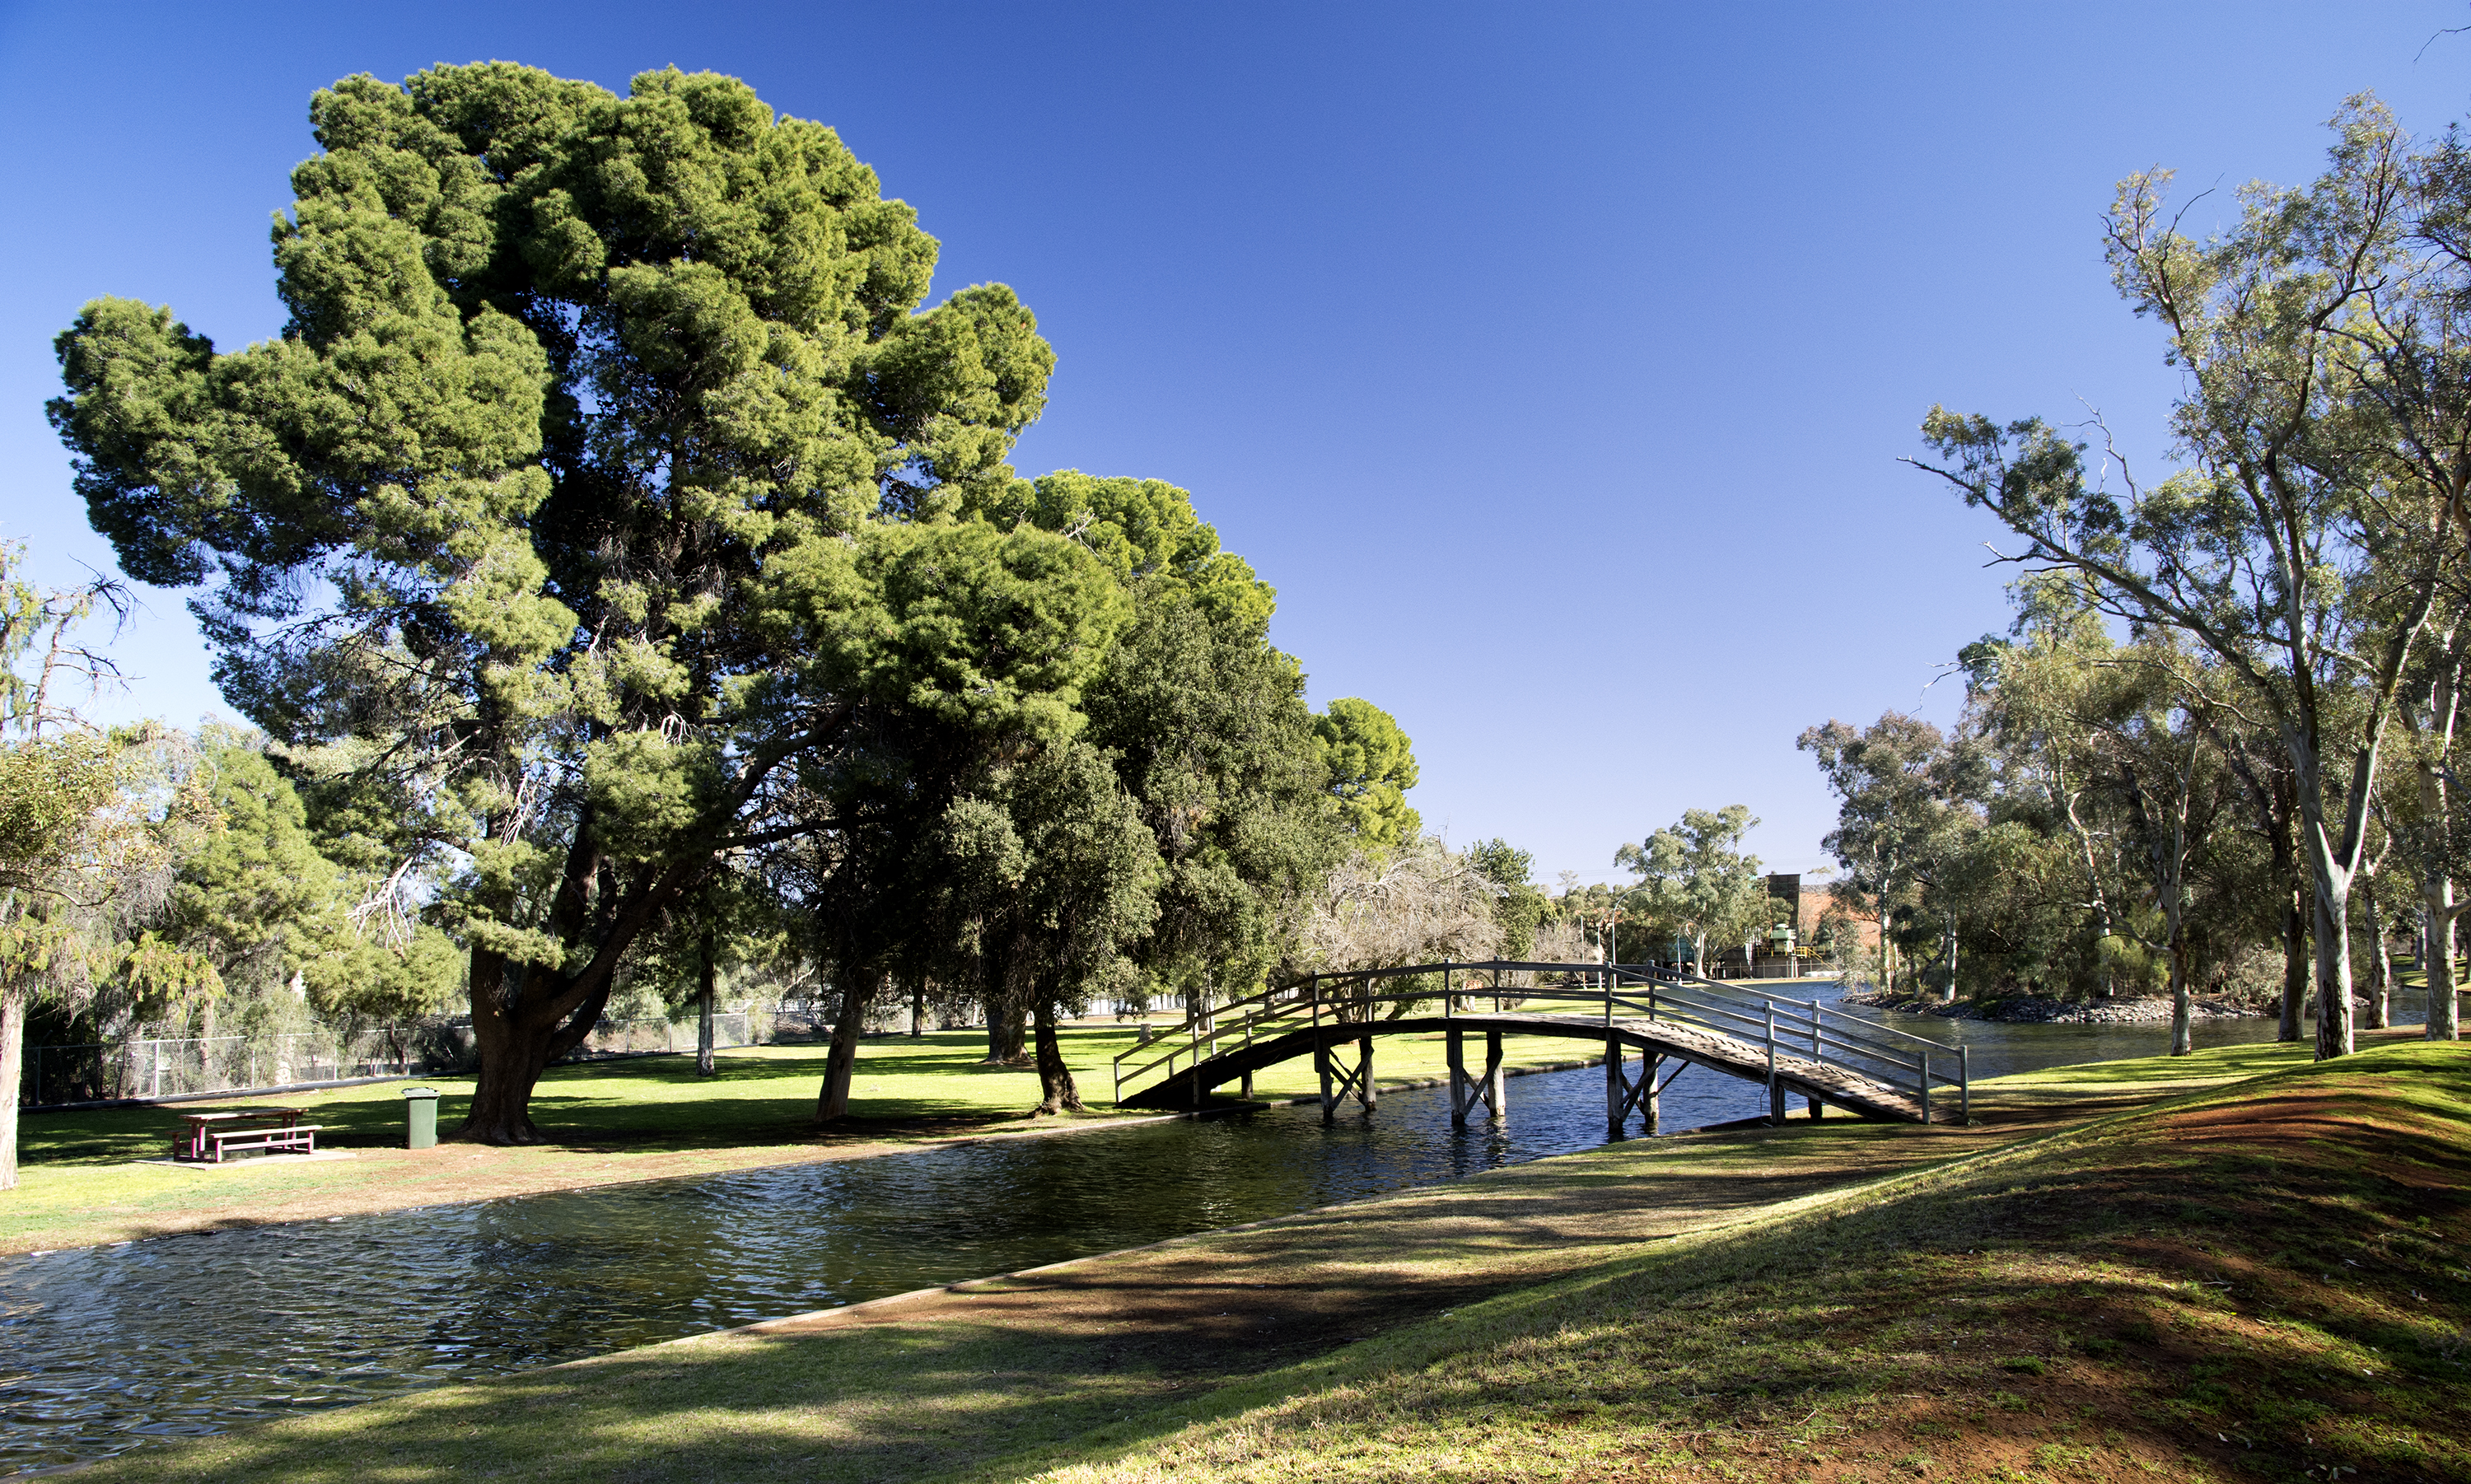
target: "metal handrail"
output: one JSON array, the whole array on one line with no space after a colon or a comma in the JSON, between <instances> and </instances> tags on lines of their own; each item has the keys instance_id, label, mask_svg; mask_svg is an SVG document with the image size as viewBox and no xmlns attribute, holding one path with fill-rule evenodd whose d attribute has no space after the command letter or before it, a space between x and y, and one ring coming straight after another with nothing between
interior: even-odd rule
<instances>
[{"instance_id":1,"label":"metal handrail","mask_svg":"<svg viewBox=\"0 0 2471 1484\"><path fill-rule=\"evenodd\" d=\"M1772 1086L1778 1053L1846 1070L1916 1095L1927 1123L1932 1084L1955 1086L1969 1112L1968 1050L1854 1016L1825 1003L1763 995L1696 975L1641 965L1447 960L1438 963L1311 975L1297 983L1268 988L1221 1005L1196 1007L1162 1040L1182 1042L1128 1070L1150 1047L1131 1047L1111 1061L1118 1101L1125 1082L1165 1068L1171 1078L1181 1059L1190 1071L1230 1040L1249 1048L1272 1026L1371 1025L1376 1005L1440 1000L1445 1020L1465 1012L1464 1001L1491 999L1499 1014L1504 1002L1588 1005L1600 1011L1610 1031L1618 1008L1753 1043L1765 1049ZM1382 979L1441 975L1443 990L1382 994L1374 987ZM1499 983L1504 973L1566 976L1562 982L1511 987ZM1491 985L1452 987L1452 975L1490 973ZM1939 1070L1934 1053L1952 1053L1958 1068L1953 1077ZM1918 1060L1895 1052L1918 1048ZM1334 1019L1353 1010L1359 1019Z\"/></svg>"}]
</instances>

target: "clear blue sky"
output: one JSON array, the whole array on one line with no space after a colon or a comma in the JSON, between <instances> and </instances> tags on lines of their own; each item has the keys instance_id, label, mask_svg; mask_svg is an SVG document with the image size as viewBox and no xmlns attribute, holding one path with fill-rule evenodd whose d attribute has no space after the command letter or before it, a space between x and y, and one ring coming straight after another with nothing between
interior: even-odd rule
<instances>
[{"instance_id":1,"label":"clear blue sky","mask_svg":"<svg viewBox=\"0 0 2471 1484\"><path fill-rule=\"evenodd\" d=\"M308 139L309 92L361 70L393 81L433 62L505 58L607 84L665 63L743 76L779 110L831 123L945 245L936 294L987 279L1015 285L1060 353L1050 404L1016 463L1171 479L1282 593L1274 638L1304 660L1316 702L1359 694L1395 712L1415 740L1424 782L1411 799L1458 844L1496 834L1537 853L1539 873L1611 877L1612 850L1692 807L1745 803L1765 819L1753 843L1776 869L1816 866L1834 806L1793 739L1808 723L1901 708L1952 718L1956 684L1924 690L1960 645L2005 623L2000 575L1981 567L1987 527L1897 460L1932 402L2006 415L2100 406L2136 452L2153 455L2171 381L2151 330L2118 305L2099 258L2096 220L2119 176L2158 161L2197 187L2312 176L2340 100L2373 88L2423 133L2463 114L2471 70L2471 5L2449 3L1544 5L137 5L89 1L0 9L0 124L16 211L0 258L0 534L32 538L46 577L106 566L40 411L57 383L49 338L100 293L163 302L229 347L279 330L265 233ZM107 709L191 720L219 705L177 595L156 593L119 650L141 683Z\"/></svg>"}]
</instances>

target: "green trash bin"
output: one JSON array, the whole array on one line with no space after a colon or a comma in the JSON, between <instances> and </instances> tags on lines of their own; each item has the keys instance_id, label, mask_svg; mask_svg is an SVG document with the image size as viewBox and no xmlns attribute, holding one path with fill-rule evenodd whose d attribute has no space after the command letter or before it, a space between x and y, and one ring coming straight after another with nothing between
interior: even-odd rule
<instances>
[{"instance_id":1,"label":"green trash bin","mask_svg":"<svg viewBox=\"0 0 2471 1484\"><path fill-rule=\"evenodd\" d=\"M408 1149L423 1149L436 1145L436 1124L438 1090L428 1087L411 1087L403 1090L402 1095L406 1099L408 1125Z\"/></svg>"}]
</instances>

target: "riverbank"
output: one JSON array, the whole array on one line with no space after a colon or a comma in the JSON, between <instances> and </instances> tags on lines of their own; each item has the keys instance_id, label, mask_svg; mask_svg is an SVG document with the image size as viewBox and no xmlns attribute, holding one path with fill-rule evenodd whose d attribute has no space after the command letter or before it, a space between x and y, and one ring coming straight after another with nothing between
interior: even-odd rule
<instances>
[{"instance_id":1,"label":"riverbank","mask_svg":"<svg viewBox=\"0 0 2471 1484\"><path fill-rule=\"evenodd\" d=\"M403 1148L402 1081L215 1103L61 1111L21 1117L21 1187L0 1194L0 1255L127 1241L197 1231L287 1222L826 1160L867 1158L941 1143L1076 1132L1159 1117L1106 1109L1112 1057L1136 1044L1139 1025L1083 1023L1061 1031L1068 1058L1094 1112L1059 1119L1027 1117L1038 1096L1034 1071L985 1066L982 1031L875 1038L860 1044L849 1119L825 1131L812 1123L825 1048L803 1046L737 1048L719 1053L716 1078L697 1078L690 1055L587 1062L552 1068L533 1100L535 1118L553 1142L513 1149L451 1142L421 1152ZM183 1112L275 1105L300 1108L319 1130L320 1157L249 1156L220 1166L174 1165L165 1157ZM1427 1084L1446 1068L1440 1037L1385 1039L1376 1079L1384 1090ZM1510 1037L1504 1062L1518 1073L1571 1065L1567 1040ZM1257 1096L1284 1099L1309 1091L1313 1074L1308 1059L1271 1070L1256 1079ZM452 1132L470 1095L470 1077L422 1078L442 1091L440 1128Z\"/></svg>"},{"instance_id":2,"label":"riverbank","mask_svg":"<svg viewBox=\"0 0 2471 1484\"><path fill-rule=\"evenodd\" d=\"M2166 1025L2174 1019L2174 1002L2166 997L2075 1001L2022 996L1985 1000L1960 999L1953 1001L1897 992L1848 992L1841 998L1844 1003L1942 1018L2015 1024ZM2199 997L2192 1003L2192 1018L2199 1020L2271 1019L2277 1011L2222 998Z\"/></svg>"},{"instance_id":3,"label":"riverbank","mask_svg":"<svg viewBox=\"0 0 2471 1484\"><path fill-rule=\"evenodd\" d=\"M2368 1357L2355 1333L2394 1352L2464 1321L2464 1284L2420 1271L2462 1228L2464 1053L2412 1042L2318 1069L2296 1048L2269 1045L2059 1070L1980 1084L1974 1128L1818 1122L1617 1144L1410 1193L1037 1270L154 1449L94 1469L95 1479L341 1480L379 1472L390 1479L806 1479L1518 1476L1712 1472L1736 1477L2010 1468L2134 1476L2136 1462L2207 1474L2245 1449L2195 1441L2215 1423L2258 1438L2260 1398L2330 1440L2332 1427L2290 1409L2325 1382L2231 1380L2227 1357L2302 1368ZM2459 1404L2414 1382L2378 1394L2420 1417L2367 1404L2373 1425L2330 1443L2327 1460L2361 1468L2395 1449L2457 1448ZM2281 1251L2232 1252L2252 1234L2271 1234ZM2195 1093L2159 1116L2135 1110Z\"/></svg>"}]
</instances>

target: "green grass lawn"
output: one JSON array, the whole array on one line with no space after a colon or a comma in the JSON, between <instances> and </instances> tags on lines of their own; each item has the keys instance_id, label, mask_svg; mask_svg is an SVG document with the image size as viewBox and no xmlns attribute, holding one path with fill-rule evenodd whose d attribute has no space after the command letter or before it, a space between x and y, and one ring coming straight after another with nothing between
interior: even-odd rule
<instances>
[{"instance_id":1,"label":"green grass lawn","mask_svg":"<svg viewBox=\"0 0 2471 1484\"><path fill-rule=\"evenodd\" d=\"M989 1286L944 1313L892 1309L773 1333L702 1338L140 1451L92 1472L96 1480L592 1480L1656 1478L2171 1479L2465 1477L2471 1277L2458 1255L2471 1229L2471 1051L2399 1041L2320 1067L2296 1047L2253 1047L2025 1074L1981 1087L1994 1119L2071 1096L2084 1109L2171 1099L2088 1123L1928 1130L1844 1121L1612 1145L1438 1189Z\"/></svg>"},{"instance_id":2,"label":"green grass lawn","mask_svg":"<svg viewBox=\"0 0 2471 1484\"><path fill-rule=\"evenodd\" d=\"M697 1077L690 1055L666 1055L565 1064L548 1071L532 1099L533 1118L553 1139L700 1148L715 1142L809 1142L826 1057L823 1045L734 1048L718 1054L716 1077ZM467 1111L471 1077L445 1076L247 1100L34 1114L20 1119L21 1158L30 1165L100 1165L163 1157L181 1112L269 1103L315 1108L322 1146L369 1147L400 1144L405 1124L401 1088L417 1083L440 1088L439 1129L450 1134ZM1029 1069L986 1066L984 1033L974 1030L873 1038L861 1043L853 1078L851 1116L859 1122L886 1123L1022 1114L1039 1102L1038 1075ZM1094 1112L1111 1112L1110 1060L1137 1043L1134 1026L1070 1025L1060 1036L1083 1096ZM1377 1045L1377 1079L1385 1085L1442 1076L1447 1065L1440 1036L1385 1038ZM1521 1069L1583 1059L1588 1042L1513 1036L1504 1049L1507 1062ZM1309 1058L1298 1058L1257 1076L1257 1097L1301 1096L1319 1091Z\"/></svg>"}]
</instances>

